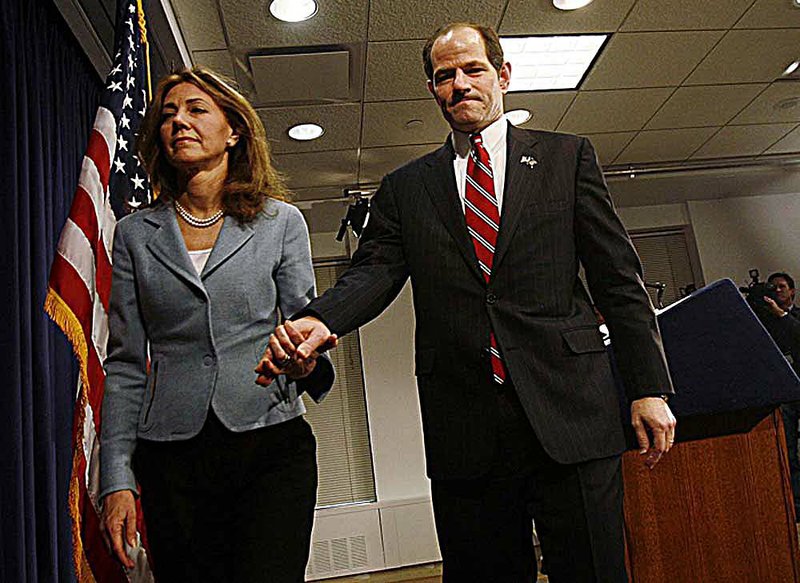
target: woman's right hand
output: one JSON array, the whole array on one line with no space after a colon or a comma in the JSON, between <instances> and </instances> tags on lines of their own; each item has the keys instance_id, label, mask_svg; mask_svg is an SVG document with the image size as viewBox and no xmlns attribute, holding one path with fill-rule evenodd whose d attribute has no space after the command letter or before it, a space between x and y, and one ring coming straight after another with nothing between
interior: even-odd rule
<instances>
[{"instance_id":1,"label":"woman's right hand","mask_svg":"<svg viewBox=\"0 0 800 583\"><path fill-rule=\"evenodd\" d=\"M124 540L132 547L136 545L136 510L134 494L131 490L123 490L109 494L104 497L101 523L100 528L102 536L107 547L126 568L132 568L136 565L128 556L125 549Z\"/></svg>"}]
</instances>

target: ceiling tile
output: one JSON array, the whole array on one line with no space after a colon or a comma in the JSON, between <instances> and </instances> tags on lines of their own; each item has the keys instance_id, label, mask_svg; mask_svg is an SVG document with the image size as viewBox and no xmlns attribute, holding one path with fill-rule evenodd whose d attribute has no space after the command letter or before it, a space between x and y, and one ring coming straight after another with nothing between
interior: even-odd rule
<instances>
[{"instance_id":1,"label":"ceiling tile","mask_svg":"<svg viewBox=\"0 0 800 583\"><path fill-rule=\"evenodd\" d=\"M636 0L605 0L591 4L573 12L562 11L555 8L551 0L509 0L508 4L498 31L501 35L536 35L593 32L615 32Z\"/></svg>"},{"instance_id":2,"label":"ceiling tile","mask_svg":"<svg viewBox=\"0 0 800 583\"><path fill-rule=\"evenodd\" d=\"M309 47L282 49L271 49L267 52L259 51L254 53L239 49L230 49L240 91L257 107L271 107L360 101L362 96L365 50L365 43L330 47ZM340 66L335 71L318 59L320 55L341 55ZM282 68L283 74L277 74L282 62L296 61L297 67ZM328 75L335 78L335 87L332 79L327 79ZM320 85L319 90L314 89L317 81ZM285 85L286 91L280 90Z\"/></svg>"},{"instance_id":3,"label":"ceiling tile","mask_svg":"<svg viewBox=\"0 0 800 583\"><path fill-rule=\"evenodd\" d=\"M207 67L220 74L225 76L231 80L235 80L235 74L230 53L226 50L212 50L208 51L196 51L192 52L192 57L194 65L202 65Z\"/></svg>"},{"instance_id":4,"label":"ceiling tile","mask_svg":"<svg viewBox=\"0 0 800 583\"><path fill-rule=\"evenodd\" d=\"M621 33L613 36L588 75L581 88L587 90L599 89L655 87L674 86L680 84L706 55L711 48L724 34L720 30L711 32L666 32L644 33Z\"/></svg>"},{"instance_id":5,"label":"ceiling tile","mask_svg":"<svg viewBox=\"0 0 800 583\"><path fill-rule=\"evenodd\" d=\"M362 42L366 39L368 0L338 0L334 2L318 2L319 12L312 18L302 22L290 23L279 21L269 13L267 2L255 3L239 0L219 0L220 5L231 46L238 48L267 48L324 45L339 45Z\"/></svg>"},{"instance_id":6,"label":"ceiling tile","mask_svg":"<svg viewBox=\"0 0 800 583\"><path fill-rule=\"evenodd\" d=\"M728 85L680 87L676 91L648 123L646 129L650 130L655 129L720 126L724 125L769 85L766 84L748 84L744 85Z\"/></svg>"},{"instance_id":7,"label":"ceiling tile","mask_svg":"<svg viewBox=\"0 0 800 583\"><path fill-rule=\"evenodd\" d=\"M750 9L736 25L735 28L775 28L800 27L800 8L794 7L791 0L757 0Z\"/></svg>"},{"instance_id":8,"label":"ceiling tile","mask_svg":"<svg viewBox=\"0 0 800 583\"><path fill-rule=\"evenodd\" d=\"M733 124L747 124L793 122L800 122L800 81L780 81L772 84L738 115L730 122Z\"/></svg>"},{"instance_id":9,"label":"ceiling tile","mask_svg":"<svg viewBox=\"0 0 800 583\"><path fill-rule=\"evenodd\" d=\"M622 150L636 134L636 132L614 132L612 133L596 134L586 135L585 137L589 138L593 145L601 165L606 166L610 165L616 158Z\"/></svg>"},{"instance_id":10,"label":"ceiling tile","mask_svg":"<svg viewBox=\"0 0 800 583\"><path fill-rule=\"evenodd\" d=\"M410 41L370 42L367 51L366 92L365 100L370 101L379 101L409 99L418 99L430 97L427 86L422 60L422 50L425 41L414 40Z\"/></svg>"},{"instance_id":11,"label":"ceiling tile","mask_svg":"<svg viewBox=\"0 0 800 583\"><path fill-rule=\"evenodd\" d=\"M506 112L516 109L526 109L532 113L532 119L518 127L533 129L554 130L558 125L568 108L575 98L577 91L559 91L557 92L531 92L507 94L504 99Z\"/></svg>"},{"instance_id":12,"label":"ceiling tile","mask_svg":"<svg viewBox=\"0 0 800 583\"><path fill-rule=\"evenodd\" d=\"M424 100L366 103L364 109L362 136L362 145L367 148L371 147L418 144L434 144L443 142L450 130L434 100L430 98Z\"/></svg>"},{"instance_id":13,"label":"ceiling tile","mask_svg":"<svg viewBox=\"0 0 800 583\"><path fill-rule=\"evenodd\" d=\"M275 153L294 153L329 150L357 149L359 145L361 122L361 104L343 104L257 109L258 113L265 125L270 142ZM315 123L323 127L325 132L319 139L308 141L299 141L289 138L288 133L289 128L300 123Z\"/></svg>"},{"instance_id":14,"label":"ceiling tile","mask_svg":"<svg viewBox=\"0 0 800 583\"><path fill-rule=\"evenodd\" d=\"M359 175L359 184L378 184L385 175L399 167L436 149L438 144L374 148L365 148L361 152Z\"/></svg>"},{"instance_id":15,"label":"ceiling tile","mask_svg":"<svg viewBox=\"0 0 800 583\"><path fill-rule=\"evenodd\" d=\"M722 2L715 2L707 0L672 0L668 2L661 0L639 0L633 8L620 29L624 31L699 30L729 29L745 12L754 0L726 0Z\"/></svg>"},{"instance_id":16,"label":"ceiling tile","mask_svg":"<svg viewBox=\"0 0 800 583\"><path fill-rule=\"evenodd\" d=\"M723 128L690 158L694 159L746 156L758 155L774 144L794 128L796 124L771 124L767 125L727 126Z\"/></svg>"},{"instance_id":17,"label":"ceiling tile","mask_svg":"<svg viewBox=\"0 0 800 583\"><path fill-rule=\"evenodd\" d=\"M285 175L290 189L298 189L315 187L336 186L343 188L357 183L358 150L340 150L333 151L292 154L282 154L274 156L275 165L277 169Z\"/></svg>"},{"instance_id":18,"label":"ceiling tile","mask_svg":"<svg viewBox=\"0 0 800 583\"><path fill-rule=\"evenodd\" d=\"M351 62L349 50L333 50L312 53L252 55L249 60L255 87L260 103L298 102L344 100L350 97Z\"/></svg>"},{"instance_id":19,"label":"ceiling tile","mask_svg":"<svg viewBox=\"0 0 800 583\"><path fill-rule=\"evenodd\" d=\"M641 129L644 125L673 92L673 88L652 88L650 89L635 89L580 92L558 127L558 131L586 134L602 133L620 131L633 131Z\"/></svg>"},{"instance_id":20,"label":"ceiling tile","mask_svg":"<svg viewBox=\"0 0 800 583\"><path fill-rule=\"evenodd\" d=\"M484 23L495 27L500 20L505 2L498 0L471 0L467 2L460 0L439 0L432 2L425 0L371 0L369 14L369 41L420 39L427 39L439 27L454 21Z\"/></svg>"},{"instance_id":21,"label":"ceiling tile","mask_svg":"<svg viewBox=\"0 0 800 583\"><path fill-rule=\"evenodd\" d=\"M193 52L202 50L223 49L227 47L215 0L171 0L172 7L188 49Z\"/></svg>"},{"instance_id":22,"label":"ceiling tile","mask_svg":"<svg viewBox=\"0 0 800 583\"><path fill-rule=\"evenodd\" d=\"M684 161L719 129L715 127L697 128L645 131L638 134L615 160L614 164L627 164L653 162Z\"/></svg>"},{"instance_id":23,"label":"ceiling tile","mask_svg":"<svg viewBox=\"0 0 800 583\"><path fill-rule=\"evenodd\" d=\"M764 152L766 154L781 154L796 153L800 152L800 125Z\"/></svg>"},{"instance_id":24,"label":"ceiling tile","mask_svg":"<svg viewBox=\"0 0 800 583\"><path fill-rule=\"evenodd\" d=\"M694 85L728 83L771 82L779 77L788 64L797 59L800 42L800 29L783 29L779 30L735 30L729 32L700 64L683 85Z\"/></svg>"}]
</instances>

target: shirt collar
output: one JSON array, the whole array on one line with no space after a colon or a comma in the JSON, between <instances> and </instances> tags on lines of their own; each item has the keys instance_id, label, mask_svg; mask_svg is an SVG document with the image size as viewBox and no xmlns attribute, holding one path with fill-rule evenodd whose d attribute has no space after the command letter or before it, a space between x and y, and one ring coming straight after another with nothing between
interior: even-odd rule
<instances>
[{"instance_id":1,"label":"shirt collar","mask_svg":"<svg viewBox=\"0 0 800 583\"><path fill-rule=\"evenodd\" d=\"M506 141L508 125L504 115L501 115L500 118L485 128L480 132L485 147L489 152L497 151L501 144ZM462 157L466 157L469 153L470 147L469 133L453 129L451 136L452 143L457 156Z\"/></svg>"}]
</instances>

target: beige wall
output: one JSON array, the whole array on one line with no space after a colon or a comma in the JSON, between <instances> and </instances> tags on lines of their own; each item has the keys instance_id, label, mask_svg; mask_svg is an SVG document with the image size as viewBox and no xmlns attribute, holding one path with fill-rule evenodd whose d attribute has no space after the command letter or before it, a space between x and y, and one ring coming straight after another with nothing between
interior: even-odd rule
<instances>
[{"instance_id":1,"label":"beige wall","mask_svg":"<svg viewBox=\"0 0 800 583\"><path fill-rule=\"evenodd\" d=\"M687 202L687 206L696 241L705 280L709 283L728 276L740 286L749 282L748 270L757 267L764 279L773 271L785 271L797 278L800 274L800 193Z\"/></svg>"}]
</instances>

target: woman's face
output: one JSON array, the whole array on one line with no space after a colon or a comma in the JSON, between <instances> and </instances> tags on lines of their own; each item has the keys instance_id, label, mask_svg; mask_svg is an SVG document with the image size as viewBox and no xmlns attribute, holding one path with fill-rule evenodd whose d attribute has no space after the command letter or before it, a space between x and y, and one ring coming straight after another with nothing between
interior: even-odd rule
<instances>
[{"instance_id":1,"label":"woman's face","mask_svg":"<svg viewBox=\"0 0 800 583\"><path fill-rule=\"evenodd\" d=\"M173 87L164 98L161 114L160 136L164 153L172 166L184 170L213 168L221 164L227 165L227 150L235 145L238 140L220 107L215 102L210 95L191 83L183 82Z\"/></svg>"}]
</instances>

